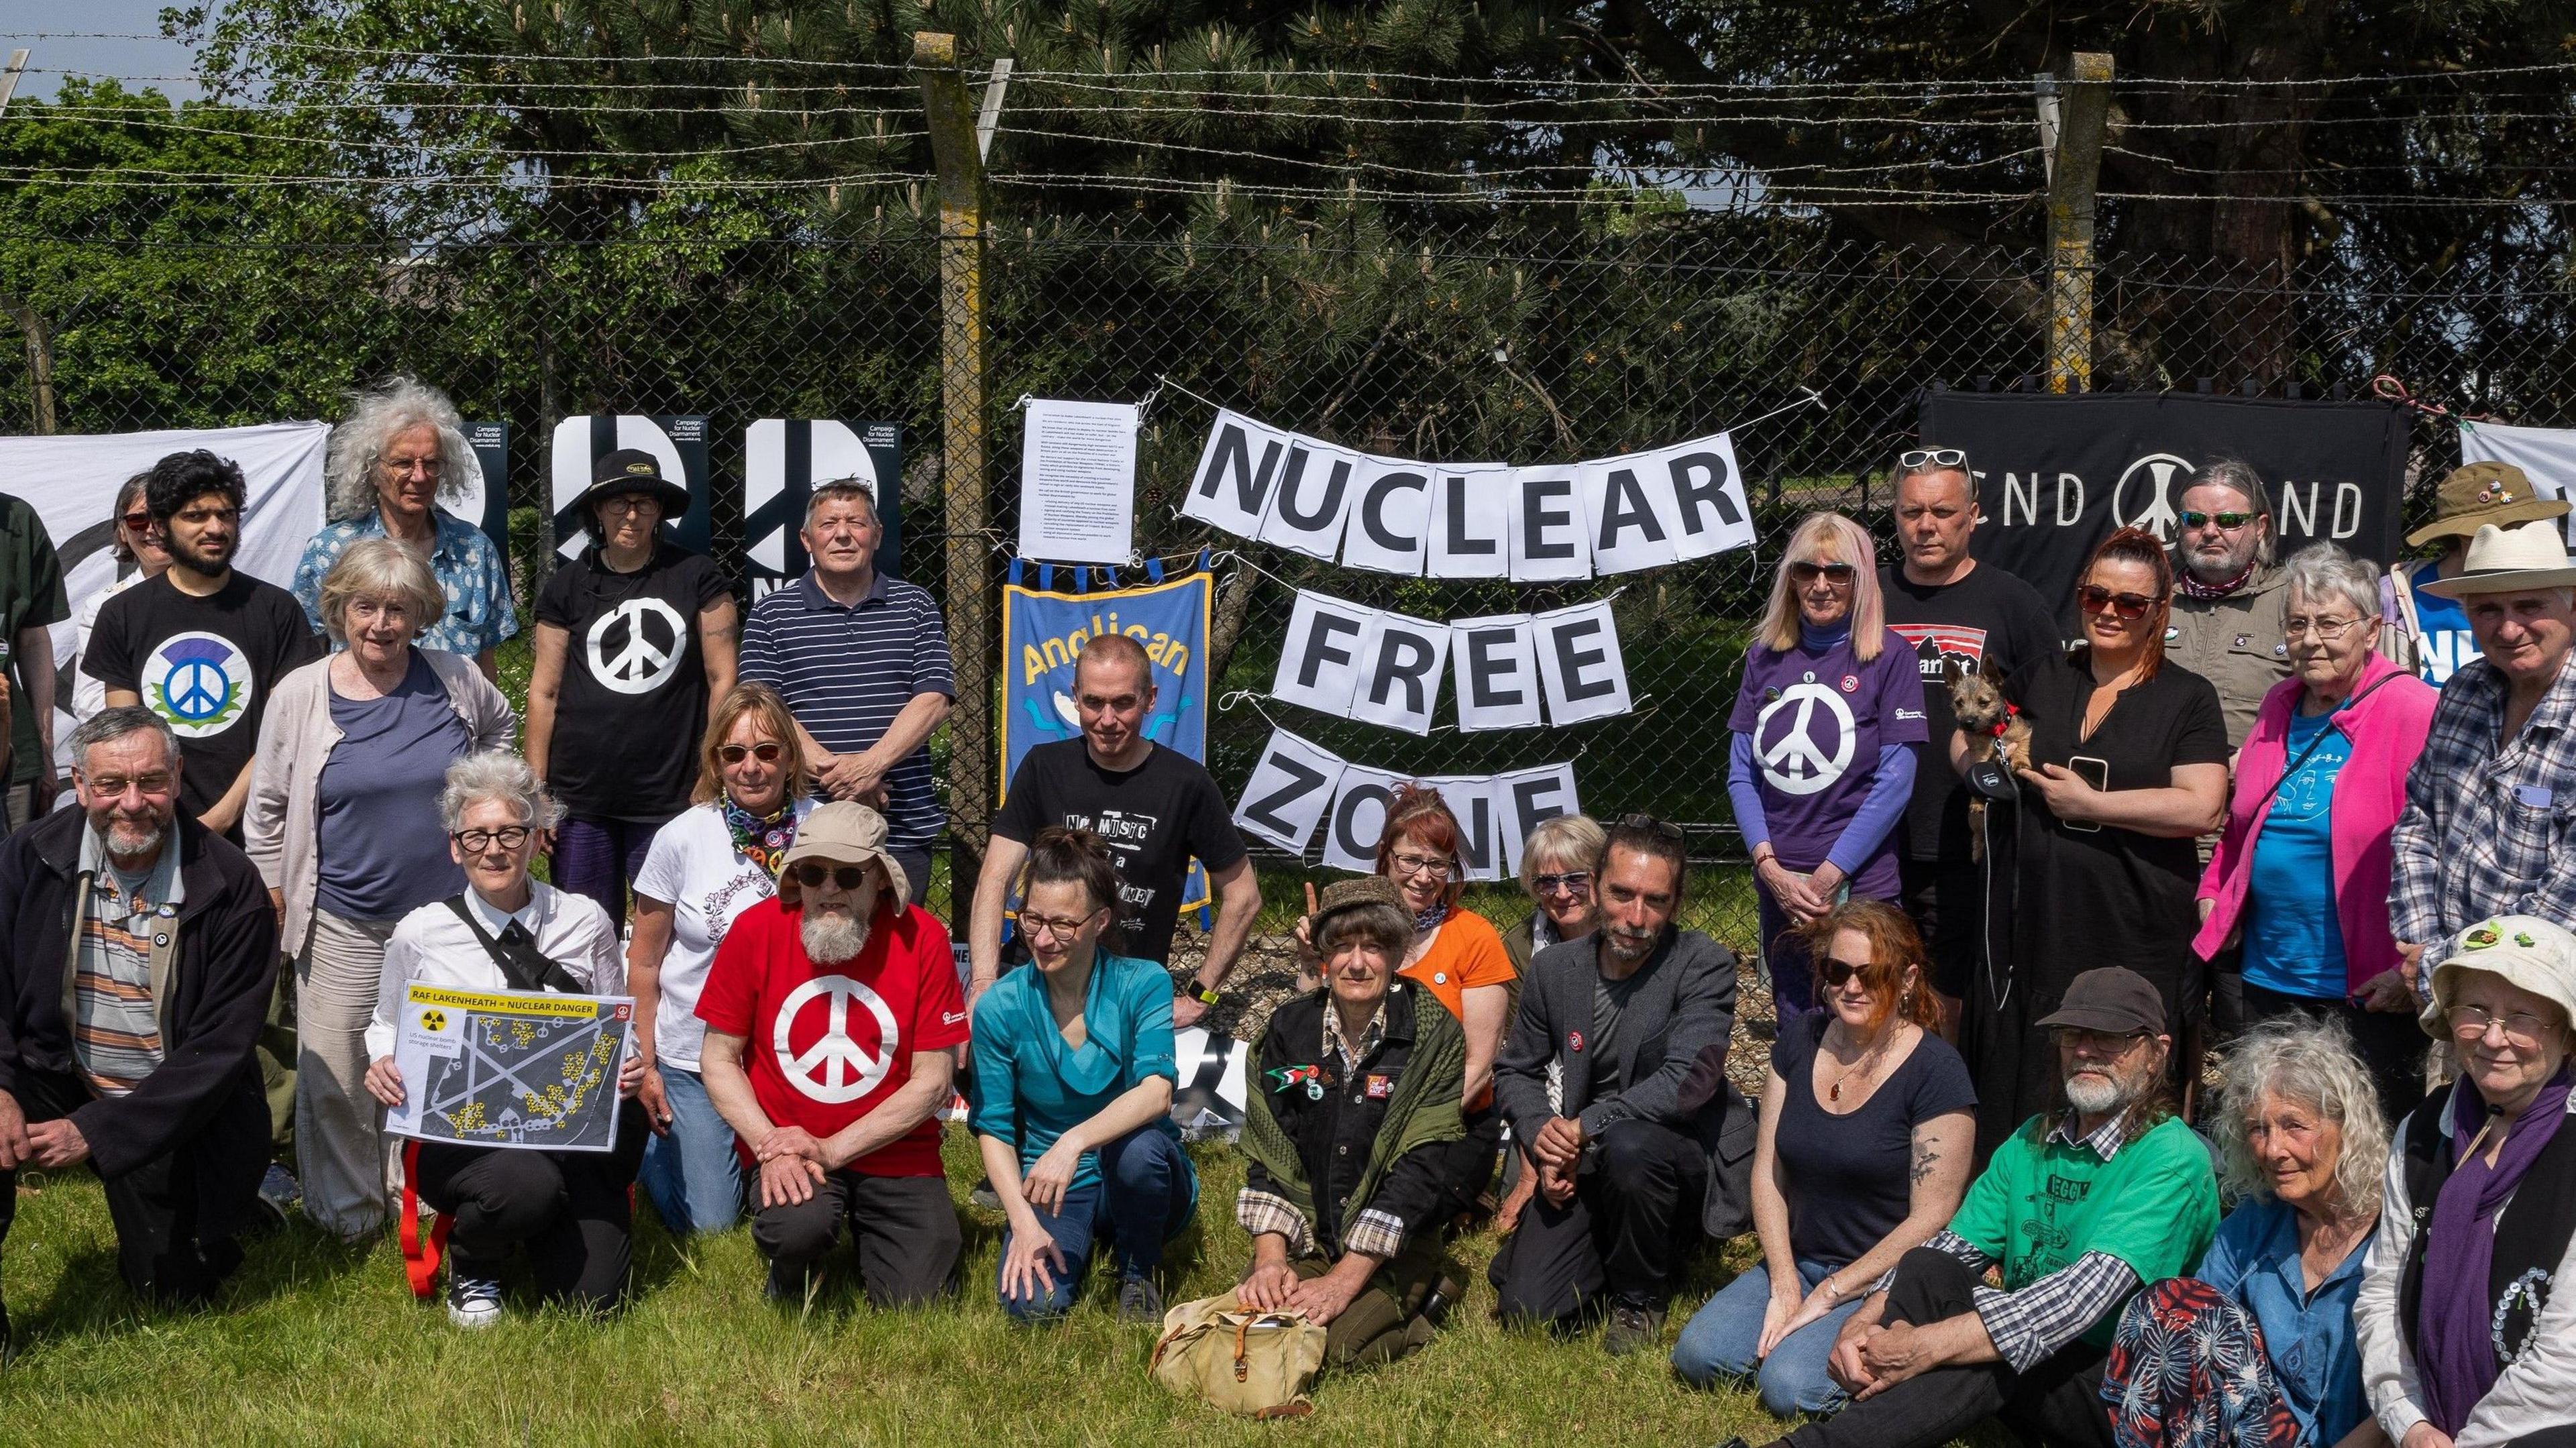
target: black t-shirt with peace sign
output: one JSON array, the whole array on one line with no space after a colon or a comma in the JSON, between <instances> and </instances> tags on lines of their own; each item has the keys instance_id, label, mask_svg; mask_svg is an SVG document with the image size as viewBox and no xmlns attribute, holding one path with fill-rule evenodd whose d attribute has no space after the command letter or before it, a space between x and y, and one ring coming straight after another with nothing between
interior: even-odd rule
<instances>
[{"instance_id":1,"label":"black t-shirt with peace sign","mask_svg":"<svg viewBox=\"0 0 2576 1448\"><path fill-rule=\"evenodd\" d=\"M536 620L569 633L548 758L548 783L570 815L650 825L664 822L688 808L709 703L697 615L730 593L730 583L710 559L663 541L644 567L630 574L611 571L595 546L555 571L536 599Z\"/></svg>"}]
</instances>

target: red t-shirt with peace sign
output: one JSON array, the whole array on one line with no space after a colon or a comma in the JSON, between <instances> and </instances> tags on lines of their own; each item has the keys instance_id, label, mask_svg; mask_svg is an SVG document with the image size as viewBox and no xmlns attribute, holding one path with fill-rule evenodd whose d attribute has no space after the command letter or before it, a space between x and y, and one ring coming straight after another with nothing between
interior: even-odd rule
<instances>
[{"instance_id":1,"label":"red t-shirt with peace sign","mask_svg":"<svg viewBox=\"0 0 2576 1448\"><path fill-rule=\"evenodd\" d=\"M739 915L718 948L695 1012L715 1032L748 1038L743 1060L757 1100L773 1123L799 1126L818 1139L840 1132L873 1111L908 1082L912 1053L952 1048L970 1036L949 938L937 919L909 904L897 916L880 913L859 956L835 969L811 962L801 943L798 914L771 898ZM848 1169L872 1176L941 1176L941 1124L935 1114L905 1136L849 1163Z\"/></svg>"}]
</instances>

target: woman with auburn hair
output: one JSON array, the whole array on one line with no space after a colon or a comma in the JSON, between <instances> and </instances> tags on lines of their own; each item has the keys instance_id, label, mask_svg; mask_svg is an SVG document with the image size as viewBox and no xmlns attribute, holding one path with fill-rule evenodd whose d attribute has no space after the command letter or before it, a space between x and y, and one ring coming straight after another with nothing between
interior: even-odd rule
<instances>
[{"instance_id":1,"label":"woman with auburn hair","mask_svg":"<svg viewBox=\"0 0 2576 1448\"><path fill-rule=\"evenodd\" d=\"M1843 1322L1905 1252L1924 1243L1947 1223L1966 1191L1973 1138L1975 1096L1964 1061L1938 1034L1939 1012L1919 934L1898 908L1877 900L1855 900L1833 908L1803 928L1822 1008L1785 1025L1776 1040L1760 1107L1753 1185L1754 1215L1763 1258L1713 1297L1686 1324L1674 1354L1675 1371L1695 1385L1750 1378L1766 1408L1779 1417L1831 1412L1845 1399L1826 1367Z\"/></svg>"},{"instance_id":2,"label":"woman with auburn hair","mask_svg":"<svg viewBox=\"0 0 2576 1448\"><path fill-rule=\"evenodd\" d=\"M1895 900L1900 892L1895 828L1910 801L1917 755L1910 745L1928 740L1922 684L1913 649L1887 627L1871 539L1857 522L1820 510L1802 520L1784 549L1763 619L1748 650L1733 712L1728 792L1755 870L1761 948L1781 1026L1816 1006L1798 930L1849 897Z\"/></svg>"},{"instance_id":3,"label":"woman with auburn hair","mask_svg":"<svg viewBox=\"0 0 2576 1448\"><path fill-rule=\"evenodd\" d=\"M777 693L765 685L745 682L718 699L698 752L694 804L656 831L635 880L635 911L627 952L627 980L638 1013L632 1034L647 1065L638 1099L652 1132L638 1178L674 1236L730 1227L742 1211L743 1179L732 1130L717 1112L699 1076L705 1025L694 1011L718 946L733 921L751 905L775 896L778 867L815 802L794 719Z\"/></svg>"},{"instance_id":4,"label":"woman with auburn hair","mask_svg":"<svg viewBox=\"0 0 2576 1448\"><path fill-rule=\"evenodd\" d=\"M2057 1055L2038 1021L2054 1011L2075 975L2093 967L2124 966L2156 985L2166 1001L2169 1031L2177 1043L2187 1040L2187 1013L2201 997L2202 963L2192 951L2200 866L2194 839L2225 823L2229 748L2217 692L2208 681L2168 662L2163 651L2174 583L2168 550L2152 533L2124 527L2101 543L2079 576L2074 602L2082 617L2082 640L2071 652L2042 656L2002 679L1999 690L2030 724L2029 767L2018 771L2009 798L1991 798L1986 820L1988 941L1963 1011L1960 1042L1978 1086L1980 1158L2033 1115L2054 1107ZM1955 730L1948 746L1953 766L1966 772L1966 736Z\"/></svg>"}]
</instances>

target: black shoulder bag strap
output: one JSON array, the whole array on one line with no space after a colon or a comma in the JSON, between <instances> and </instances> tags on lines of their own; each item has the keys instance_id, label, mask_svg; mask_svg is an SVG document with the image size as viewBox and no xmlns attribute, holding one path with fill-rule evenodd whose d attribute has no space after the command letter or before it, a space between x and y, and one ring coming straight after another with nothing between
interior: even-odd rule
<instances>
[{"instance_id":1,"label":"black shoulder bag strap","mask_svg":"<svg viewBox=\"0 0 2576 1448\"><path fill-rule=\"evenodd\" d=\"M524 991L552 991L565 994L584 994L586 989L561 966L530 943L522 950L512 950L486 931L461 895L442 902L470 930L513 989Z\"/></svg>"},{"instance_id":2,"label":"black shoulder bag strap","mask_svg":"<svg viewBox=\"0 0 2576 1448\"><path fill-rule=\"evenodd\" d=\"M2294 760L2289 761L2282 773L2273 783L2254 807L2253 813L2259 814L2290 778L2295 776L2326 742L2329 734L2336 730L2334 717L2357 707L2360 702L2382 687L2398 678L2413 676L2402 672L2394 672L2386 675L2345 702L2327 716L2327 723ZM2294 700L2292 707L2294 717L2297 706Z\"/></svg>"}]
</instances>

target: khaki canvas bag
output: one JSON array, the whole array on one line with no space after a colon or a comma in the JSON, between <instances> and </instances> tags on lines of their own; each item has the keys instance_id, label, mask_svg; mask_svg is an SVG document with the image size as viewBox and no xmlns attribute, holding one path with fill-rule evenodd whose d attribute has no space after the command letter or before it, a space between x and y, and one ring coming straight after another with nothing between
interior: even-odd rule
<instances>
[{"instance_id":1,"label":"khaki canvas bag","mask_svg":"<svg viewBox=\"0 0 2576 1448\"><path fill-rule=\"evenodd\" d=\"M1232 1292L1176 1305L1167 1312L1162 1336L1155 1347L1150 1369L1153 1377L1178 1395L1197 1398L1228 1411L1263 1419L1303 1416L1313 1410L1306 1393L1324 1359L1328 1332L1297 1310L1263 1313L1243 1307Z\"/></svg>"}]
</instances>

